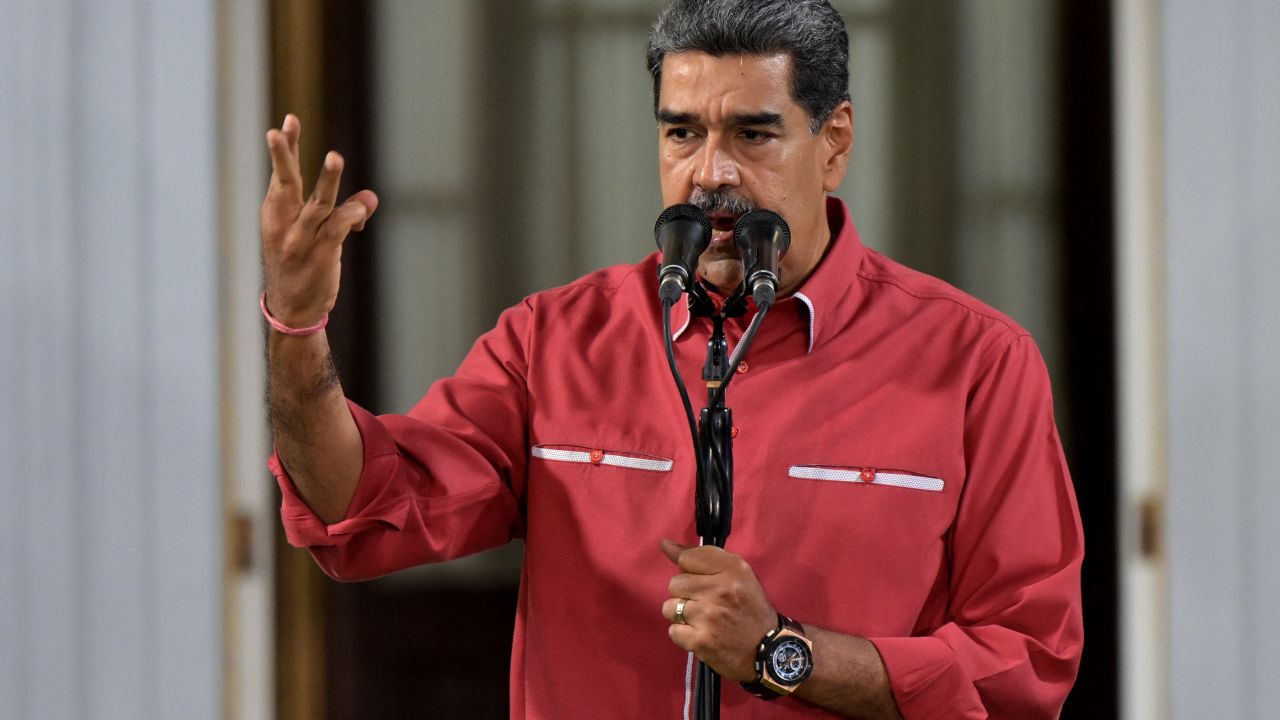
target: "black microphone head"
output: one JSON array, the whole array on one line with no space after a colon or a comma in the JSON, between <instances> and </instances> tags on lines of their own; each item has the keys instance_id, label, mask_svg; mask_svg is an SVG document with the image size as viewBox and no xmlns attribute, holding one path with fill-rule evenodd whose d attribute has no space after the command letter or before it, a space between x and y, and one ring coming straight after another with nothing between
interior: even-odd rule
<instances>
[{"instance_id":1,"label":"black microphone head","mask_svg":"<svg viewBox=\"0 0 1280 720\"><path fill-rule=\"evenodd\" d=\"M742 216L735 224L734 240L742 258L744 269L744 277L758 305L772 304L779 281L779 261L790 247L790 232L788 224L779 214L769 210L757 209Z\"/></svg>"},{"instance_id":2,"label":"black microphone head","mask_svg":"<svg viewBox=\"0 0 1280 720\"><path fill-rule=\"evenodd\" d=\"M711 221L704 211L692 204L678 204L667 208L660 215L655 224L655 242L663 254L658 273L660 282L660 298L674 302L691 284L698 258L709 245L712 231Z\"/></svg>"},{"instance_id":3,"label":"black microphone head","mask_svg":"<svg viewBox=\"0 0 1280 720\"><path fill-rule=\"evenodd\" d=\"M701 229L702 233L706 238L706 244L709 244L711 229L711 221L705 212L693 204L676 204L667 208L659 215L654 228L655 240L659 248L666 252L667 248L663 248L664 228L674 221L682 221L691 222Z\"/></svg>"},{"instance_id":4,"label":"black microphone head","mask_svg":"<svg viewBox=\"0 0 1280 720\"><path fill-rule=\"evenodd\" d=\"M779 259L788 251L790 243L790 234L789 225L778 213L765 209L756 209L739 218L735 225L734 234L734 242L739 249L748 273L759 260L758 255L762 247L775 248Z\"/></svg>"}]
</instances>

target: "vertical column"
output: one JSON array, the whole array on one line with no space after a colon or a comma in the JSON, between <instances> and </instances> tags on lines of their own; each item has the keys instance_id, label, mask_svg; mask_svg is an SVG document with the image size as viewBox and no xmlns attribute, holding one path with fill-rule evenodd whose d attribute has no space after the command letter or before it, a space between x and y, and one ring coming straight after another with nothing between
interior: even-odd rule
<instances>
[{"instance_id":1,"label":"vertical column","mask_svg":"<svg viewBox=\"0 0 1280 720\"><path fill-rule=\"evenodd\" d=\"M1168 717L1168 639L1170 634L1166 589L1167 553L1157 525L1167 487L1167 461L1165 322L1164 249L1161 175L1162 136L1160 99L1159 14L1155 0L1115 4L1116 218L1116 312L1118 464L1118 526L1120 698L1122 717L1139 720Z\"/></svg>"},{"instance_id":2,"label":"vertical column","mask_svg":"<svg viewBox=\"0 0 1280 720\"><path fill-rule=\"evenodd\" d=\"M1280 48L1275 41L1275 30L1280 27L1280 4L1270 0L1251 0L1243 10L1239 35L1247 40L1247 54L1242 71L1251 90L1247 104L1242 110L1245 139L1238 152L1246 159L1241 199L1247 204L1248 222L1243 234L1245 271L1242 281L1247 290L1243 305L1248 331L1246 335L1243 397L1248 402L1244 437L1249 448L1242 478L1248 482L1240 513L1246 529L1242 544L1247 549L1242 594L1247 625L1245 666L1250 669L1243 678L1250 690L1246 716L1265 717L1280 707L1280 657L1265 639L1280 638L1280 619L1274 609L1274 598L1280 597L1280 564L1275 557L1280 545L1280 483L1275 482L1272 471L1280 465L1280 331L1280 189Z\"/></svg>"},{"instance_id":3,"label":"vertical column","mask_svg":"<svg viewBox=\"0 0 1280 720\"><path fill-rule=\"evenodd\" d=\"M146 368L145 445L143 528L150 574L146 586L151 642L149 647L148 708L155 718L216 718L220 695L221 523L218 416L218 293L217 186L216 27L213 2L161 2L142 0L137 21L141 45L149 53L141 61L138 133L138 152L144 166L137 210L144 233L141 270L146 277L140 322L147 335L143 363ZM258 348L248 346L241 351L258 355Z\"/></svg>"},{"instance_id":4,"label":"vertical column","mask_svg":"<svg viewBox=\"0 0 1280 720\"><path fill-rule=\"evenodd\" d=\"M21 49L19 28L29 23L26 8L6 6L8 21L0 25L0 96L7 99L0 109L0 157L8 158L9 171L0 173L0 213L19 221L18 176L25 169L14 160L19 150L18 120L23 104L18 81L26 72L26 58ZM0 390L0 507L10 511L21 507L21 459L18 454L23 417L17 406L16 397L23 375L19 339L19 314L11 310L0 310ZM0 694L15 714L24 715L27 702L23 653L25 639L22 628L26 597L18 582L0 582L0 637L9 638L8 647L0 650ZM0 234L0 308L17 308L22 296L19 281L21 274L17 259L21 248L16 231ZM23 570L22 528L16 523L0 523L0 578L19 578Z\"/></svg>"},{"instance_id":5,"label":"vertical column","mask_svg":"<svg viewBox=\"0 0 1280 720\"><path fill-rule=\"evenodd\" d=\"M12 42L19 58L14 109L15 188L5 196L16 198L14 247L17 298L4 306L15 315L19 333L12 340L20 361L14 380L18 471L13 480L21 487L13 514L23 566L17 588L25 599L21 620L20 664L25 668L20 693L26 697L24 712L29 716L72 717L85 710L78 684L69 690L63 678L80 676L82 620L79 610L84 591L79 512L83 481L80 456L75 450L82 432L77 371L82 323L77 311L80 271L77 267L74 142L76 89L75 69L79 56L74 3L62 0L48 3L27 2Z\"/></svg>"},{"instance_id":6,"label":"vertical column","mask_svg":"<svg viewBox=\"0 0 1280 720\"><path fill-rule=\"evenodd\" d=\"M1274 136L1280 113L1280 49L1271 38L1280 14L1269 0L1233 0L1212 4L1174 0L1165 4L1163 31L1165 138L1165 222L1167 239L1169 448L1169 508L1171 709L1174 717L1266 717L1274 712L1276 659L1264 642L1280 631L1269 601L1280 589L1274 556L1280 499L1271 476L1280 459L1278 402L1280 393L1274 368L1280 367L1280 336L1275 328L1280 305L1275 279L1280 262L1280 216L1275 198L1280 197L1280 148Z\"/></svg>"},{"instance_id":7,"label":"vertical column","mask_svg":"<svg viewBox=\"0 0 1280 720\"><path fill-rule=\"evenodd\" d=\"M219 520L217 415L215 245L212 26L208 7L162 8L145 0L30 0L5 4L3 97L0 116L7 170L0 184L9 225L0 275L0 367L6 384L0 419L0 499L7 518L0 557L3 643L0 647L0 685L6 718L215 718L219 712Z\"/></svg>"},{"instance_id":8,"label":"vertical column","mask_svg":"<svg viewBox=\"0 0 1280 720\"><path fill-rule=\"evenodd\" d=\"M217 3L219 33L218 68L219 228L221 327L221 468L226 505L235 518L234 534L224 545L231 557L226 560L223 617L224 717L240 720L266 720L275 714L274 542L279 526L277 489L265 466L269 442L263 407L265 385L262 321L256 297L261 288L258 209L266 190L270 163L264 137L268 125L281 122L268 114L267 8L257 0L227 0Z\"/></svg>"},{"instance_id":9,"label":"vertical column","mask_svg":"<svg viewBox=\"0 0 1280 720\"><path fill-rule=\"evenodd\" d=\"M76 93L71 140L76 157L72 188L74 221L73 236L77 252L77 406L81 431L75 475L78 481L76 515L83 587L80 597L80 671L88 707L105 717L151 717L146 678L154 673L152 661L154 598L148 591L155 549L150 543L152 477L146 461L152 450L148 427L152 388L146 380L156 371L146 350L154 336L145 319L154 276L150 271L151 229L146 213L155 182L145 165L143 143L151 122L143 107L148 92L143 64L151 53L141 29L142 7L131 0L105 0L81 4L74 12L81 22L75 39L83 54L73 70Z\"/></svg>"}]
</instances>

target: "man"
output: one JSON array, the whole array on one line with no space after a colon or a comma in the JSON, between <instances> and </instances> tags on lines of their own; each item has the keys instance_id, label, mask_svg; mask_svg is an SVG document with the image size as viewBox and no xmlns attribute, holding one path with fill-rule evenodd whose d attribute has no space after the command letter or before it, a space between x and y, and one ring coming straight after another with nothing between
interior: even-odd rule
<instances>
[{"instance_id":1,"label":"man","mask_svg":"<svg viewBox=\"0 0 1280 720\"><path fill-rule=\"evenodd\" d=\"M337 296L342 240L376 211L377 197L365 190L335 205L342 158L330 153L311 198L304 203L296 156L300 125L293 116L267 135L275 170L262 215L273 430L286 533L336 579L359 579L477 552L522 536L527 540L510 674L513 718L677 717L688 714L690 670L695 655L724 677L723 717L1055 717L1074 679L1082 641L1079 594L1082 537L1074 497L1055 429L1046 374L1032 340L1011 320L939 281L908 270L861 245L844 204L828 197L845 175L853 137L844 24L825 0L677 0L659 16L650 44L664 204L695 202L710 213L715 231L698 273L720 295L732 294L743 275L731 238L734 221L753 206L775 210L791 225L792 245L782 263L780 294L730 392L737 438L734 528L726 549L695 546L692 448L663 355L654 255L635 266L609 268L524 300L479 340L454 377L438 382L407 415L375 417L343 398L321 327ZM677 306L676 352L685 379L698 379L710 326ZM787 683L760 647L788 635L811 643L811 657L789 656L802 681ZM739 339L752 314L727 324L731 343ZM779 613L796 620L782 632Z\"/></svg>"}]
</instances>

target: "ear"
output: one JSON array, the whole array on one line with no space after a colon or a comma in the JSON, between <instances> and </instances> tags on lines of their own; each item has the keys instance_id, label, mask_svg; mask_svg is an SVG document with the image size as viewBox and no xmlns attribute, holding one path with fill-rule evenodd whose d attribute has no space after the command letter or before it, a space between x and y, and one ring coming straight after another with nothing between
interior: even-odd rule
<instances>
[{"instance_id":1,"label":"ear","mask_svg":"<svg viewBox=\"0 0 1280 720\"><path fill-rule=\"evenodd\" d=\"M825 149L823 187L826 192L834 192L840 185L847 171L854 137L853 113L850 101L845 101L836 107L820 131Z\"/></svg>"}]
</instances>

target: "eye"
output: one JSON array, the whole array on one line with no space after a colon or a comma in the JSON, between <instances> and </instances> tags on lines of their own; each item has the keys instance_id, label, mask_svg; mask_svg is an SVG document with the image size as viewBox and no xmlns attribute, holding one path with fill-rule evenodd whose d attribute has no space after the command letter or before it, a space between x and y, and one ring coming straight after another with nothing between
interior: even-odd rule
<instances>
[{"instance_id":1,"label":"eye","mask_svg":"<svg viewBox=\"0 0 1280 720\"><path fill-rule=\"evenodd\" d=\"M775 136L763 131L752 129L747 129L741 132L741 137L748 142L757 144L765 142L773 138Z\"/></svg>"},{"instance_id":2,"label":"eye","mask_svg":"<svg viewBox=\"0 0 1280 720\"><path fill-rule=\"evenodd\" d=\"M667 130L666 137L675 142L680 143L686 142L696 137L691 129L684 127L675 127Z\"/></svg>"}]
</instances>

